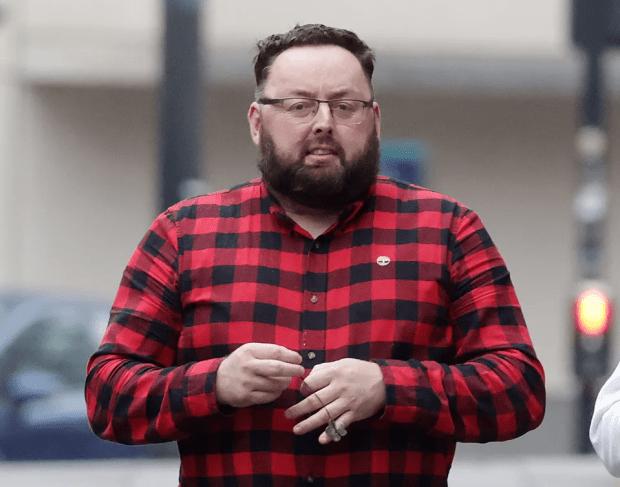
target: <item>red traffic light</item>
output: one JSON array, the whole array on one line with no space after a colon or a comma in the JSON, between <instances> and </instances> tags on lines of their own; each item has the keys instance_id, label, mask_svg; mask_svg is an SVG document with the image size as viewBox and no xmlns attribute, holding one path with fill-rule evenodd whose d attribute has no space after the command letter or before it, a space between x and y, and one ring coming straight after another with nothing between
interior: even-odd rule
<instances>
[{"instance_id":1,"label":"red traffic light","mask_svg":"<svg viewBox=\"0 0 620 487\"><path fill-rule=\"evenodd\" d=\"M577 297L574 310L575 314L575 324L577 331L585 335L593 337L604 335L610 327L612 306L609 298L605 293L598 289L594 288L590 288L581 292Z\"/></svg>"}]
</instances>

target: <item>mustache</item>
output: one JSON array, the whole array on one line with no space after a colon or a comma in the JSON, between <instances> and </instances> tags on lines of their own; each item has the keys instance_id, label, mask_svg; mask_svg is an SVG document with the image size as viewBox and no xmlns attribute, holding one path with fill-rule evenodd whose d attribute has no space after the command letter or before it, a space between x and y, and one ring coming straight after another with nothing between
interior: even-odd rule
<instances>
[{"instance_id":1,"label":"mustache","mask_svg":"<svg viewBox=\"0 0 620 487\"><path fill-rule=\"evenodd\" d=\"M330 136L328 135L326 136L320 136L311 140L305 141L300 150L300 159L314 149L318 147L325 148L334 151L338 157L343 158L344 154L344 150L342 146Z\"/></svg>"},{"instance_id":2,"label":"mustache","mask_svg":"<svg viewBox=\"0 0 620 487\"><path fill-rule=\"evenodd\" d=\"M303 191L308 183L305 166L304 157L317 147L325 148L333 151L340 160L341 175L344 172L345 160L343 147L330 136L323 136L306 142L301 146L299 157L291 169L292 173L292 191Z\"/></svg>"}]
</instances>

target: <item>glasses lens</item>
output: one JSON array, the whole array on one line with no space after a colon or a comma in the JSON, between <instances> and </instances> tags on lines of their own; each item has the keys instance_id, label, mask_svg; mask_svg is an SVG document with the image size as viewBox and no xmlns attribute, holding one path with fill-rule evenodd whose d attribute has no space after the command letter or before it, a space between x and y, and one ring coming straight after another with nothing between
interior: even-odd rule
<instances>
[{"instance_id":1,"label":"glasses lens","mask_svg":"<svg viewBox=\"0 0 620 487\"><path fill-rule=\"evenodd\" d=\"M333 116L337 121L347 123L356 123L360 120L363 113L363 103L355 100L335 100L329 103Z\"/></svg>"},{"instance_id":2,"label":"glasses lens","mask_svg":"<svg viewBox=\"0 0 620 487\"><path fill-rule=\"evenodd\" d=\"M282 106L286 113L292 117L302 119L308 117L314 116L318 103L316 100L306 99L301 98L297 99L290 99L284 100Z\"/></svg>"},{"instance_id":3,"label":"glasses lens","mask_svg":"<svg viewBox=\"0 0 620 487\"><path fill-rule=\"evenodd\" d=\"M356 124L362 121L364 113L364 102L355 100L333 100L328 102L333 118L337 123L348 124ZM286 114L291 120L302 123L309 121L316 115L320 103L318 100L303 98L289 98L282 101L282 108Z\"/></svg>"}]
</instances>

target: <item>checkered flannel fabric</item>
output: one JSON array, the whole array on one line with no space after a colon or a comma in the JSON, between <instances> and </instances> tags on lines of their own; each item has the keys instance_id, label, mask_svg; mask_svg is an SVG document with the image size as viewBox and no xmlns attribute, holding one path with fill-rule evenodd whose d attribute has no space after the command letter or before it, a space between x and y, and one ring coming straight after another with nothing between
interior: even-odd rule
<instances>
[{"instance_id":1,"label":"checkered flannel fabric","mask_svg":"<svg viewBox=\"0 0 620 487\"><path fill-rule=\"evenodd\" d=\"M457 202L429 190L379 177L368 198L352 207L335 226L316 240L284 215L284 210L270 197L260 179L223 192L181 202L158 217L138 247L125 270L102 345L89 361L86 394L89 417L94 433L110 441L139 444L177 440L181 457L181 486L225 486L445 486L457 442L484 442L514 438L534 428L543 420L545 398L543 370L534 352L506 266L477 215ZM352 424L342 441L323 446L317 441L320 430L298 437L291 432L295 421L285 419L283 411L300 400L300 377L272 404L221 411L215 397L216 370L225 356L246 342L274 343L301 352L307 372L315 365L348 357L378 362L386 384L386 407L380 415Z\"/></svg>"}]
</instances>

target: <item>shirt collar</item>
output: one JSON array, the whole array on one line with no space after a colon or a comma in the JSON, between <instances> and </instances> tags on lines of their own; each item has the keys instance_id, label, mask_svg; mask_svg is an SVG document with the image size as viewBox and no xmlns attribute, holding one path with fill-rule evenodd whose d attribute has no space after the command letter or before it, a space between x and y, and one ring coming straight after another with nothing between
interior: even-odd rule
<instances>
[{"instance_id":1,"label":"shirt collar","mask_svg":"<svg viewBox=\"0 0 620 487\"><path fill-rule=\"evenodd\" d=\"M295 225L295 222L287 216L285 210L274 196L270 194L264 181L261 178L260 190L261 200L265 202L263 208L268 207L268 212L272 215L278 218L279 221L283 223L285 222L290 225ZM342 229L357 216L367 201L375 191L375 184L374 182L369 191L361 198L350 204L341 214L336 224L325 233L331 232L336 228Z\"/></svg>"}]
</instances>

